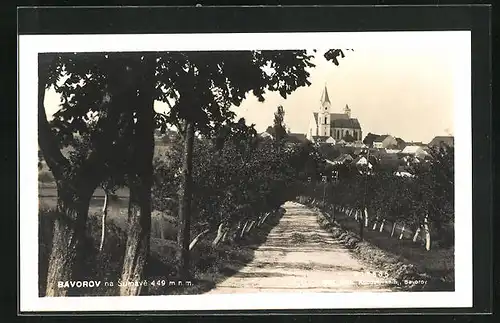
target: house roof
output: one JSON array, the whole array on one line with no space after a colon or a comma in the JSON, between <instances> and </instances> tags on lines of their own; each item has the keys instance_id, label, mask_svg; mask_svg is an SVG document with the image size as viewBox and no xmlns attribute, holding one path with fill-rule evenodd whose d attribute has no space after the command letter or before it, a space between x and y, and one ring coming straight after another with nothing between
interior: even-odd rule
<instances>
[{"instance_id":1,"label":"house roof","mask_svg":"<svg viewBox=\"0 0 500 323\"><path fill-rule=\"evenodd\" d=\"M367 145L371 145L373 142L379 135L372 133L368 133L363 140L363 143Z\"/></svg>"},{"instance_id":2,"label":"house roof","mask_svg":"<svg viewBox=\"0 0 500 323\"><path fill-rule=\"evenodd\" d=\"M391 135L379 135L379 136L375 138L373 142L383 142L386 138L390 136Z\"/></svg>"},{"instance_id":3,"label":"house roof","mask_svg":"<svg viewBox=\"0 0 500 323\"><path fill-rule=\"evenodd\" d=\"M448 145L449 146L453 146L454 144L454 137L452 136L435 136L429 144L429 146L438 146L444 144Z\"/></svg>"},{"instance_id":4,"label":"house roof","mask_svg":"<svg viewBox=\"0 0 500 323\"><path fill-rule=\"evenodd\" d=\"M353 163L357 163L363 159L367 161L365 156L360 156L356 157L353 161Z\"/></svg>"},{"instance_id":5,"label":"house roof","mask_svg":"<svg viewBox=\"0 0 500 323\"><path fill-rule=\"evenodd\" d=\"M348 160L353 160L352 156L348 154L343 154L341 155L334 160L335 163L343 163Z\"/></svg>"},{"instance_id":6,"label":"house roof","mask_svg":"<svg viewBox=\"0 0 500 323\"><path fill-rule=\"evenodd\" d=\"M412 146L406 146L402 151L402 153L409 154L415 154L420 151L423 153L426 153L422 148L421 146L414 145Z\"/></svg>"},{"instance_id":7,"label":"house roof","mask_svg":"<svg viewBox=\"0 0 500 323\"><path fill-rule=\"evenodd\" d=\"M360 123L359 123L358 119L354 118L350 118L348 119L337 119L331 120L331 122L330 127L337 128L346 128L357 129L361 129Z\"/></svg>"},{"instance_id":8,"label":"house roof","mask_svg":"<svg viewBox=\"0 0 500 323\"><path fill-rule=\"evenodd\" d=\"M315 142L326 142L327 139L331 137L329 136L314 136L312 137Z\"/></svg>"},{"instance_id":9,"label":"house roof","mask_svg":"<svg viewBox=\"0 0 500 323\"><path fill-rule=\"evenodd\" d=\"M405 145L406 143L404 140L398 137L395 138L395 139L397 143L397 145Z\"/></svg>"}]
</instances>

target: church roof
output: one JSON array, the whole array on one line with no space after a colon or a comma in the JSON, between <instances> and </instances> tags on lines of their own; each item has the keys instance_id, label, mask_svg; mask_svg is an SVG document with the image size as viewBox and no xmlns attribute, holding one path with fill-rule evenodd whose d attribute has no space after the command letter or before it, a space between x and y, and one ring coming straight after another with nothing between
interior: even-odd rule
<instances>
[{"instance_id":1,"label":"church roof","mask_svg":"<svg viewBox=\"0 0 500 323\"><path fill-rule=\"evenodd\" d=\"M359 123L358 119L354 118L349 118L348 114L342 113L330 113L331 127L345 128L360 129L361 129L360 123ZM315 124L318 125L318 113L313 111L313 115L315 120Z\"/></svg>"},{"instance_id":2,"label":"church roof","mask_svg":"<svg viewBox=\"0 0 500 323\"><path fill-rule=\"evenodd\" d=\"M354 118L349 118L347 119L337 119L331 120L331 122L330 126L336 128L346 128L357 129L361 129L360 123L359 123L358 119Z\"/></svg>"},{"instance_id":3,"label":"church roof","mask_svg":"<svg viewBox=\"0 0 500 323\"><path fill-rule=\"evenodd\" d=\"M345 119L349 119L349 116L347 114L343 113L331 113L330 116L330 120Z\"/></svg>"},{"instance_id":4,"label":"church roof","mask_svg":"<svg viewBox=\"0 0 500 323\"><path fill-rule=\"evenodd\" d=\"M328 93L327 91L326 84L325 87L321 97L321 102L322 104L326 102L331 103L329 99Z\"/></svg>"}]
</instances>

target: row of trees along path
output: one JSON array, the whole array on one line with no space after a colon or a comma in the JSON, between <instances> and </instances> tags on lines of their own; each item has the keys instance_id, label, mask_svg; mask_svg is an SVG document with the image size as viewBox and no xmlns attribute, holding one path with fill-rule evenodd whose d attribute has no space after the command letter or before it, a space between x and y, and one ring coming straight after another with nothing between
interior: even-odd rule
<instances>
[{"instance_id":1,"label":"row of trees along path","mask_svg":"<svg viewBox=\"0 0 500 323\"><path fill-rule=\"evenodd\" d=\"M266 91L277 91L284 98L299 87L310 85L308 68L314 67L313 56L302 50L285 51L197 52L77 53L49 53L39 55L38 82L38 111L39 147L47 164L54 176L58 193L57 211L59 215L54 224L52 249L48 268L46 296L63 296L75 294L76 290L57 289L57 281L78 280L84 276L82 263L85 252L84 241L90 200L95 189L100 186L127 185L130 191L126 250L121 278L124 281L142 280L150 246L151 216L151 193L153 178L154 130L159 129L165 131L168 126L175 126L183 138L184 150L179 198L180 204L178 214L179 271L182 277L189 278L190 210L192 187L192 162L194 138L196 134L212 135L215 128L235 118L230 106L240 104L249 92L263 102ZM52 87L62 96L61 108L48 120L44 104L46 90ZM71 147L83 137L86 144L68 157L62 154L61 148ZM342 50L334 49L324 53L325 58L338 65L337 57L344 57ZM120 295L139 295L142 286L121 286ZM153 105L156 101L165 102L170 107L164 112L156 112Z\"/></svg>"},{"instance_id":2,"label":"row of trees along path","mask_svg":"<svg viewBox=\"0 0 500 323\"><path fill-rule=\"evenodd\" d=\"M426 250L431 250L432 235L442 247L453 245L454 203L454 147L442 145L438 147L430 147L427 161L409 162L407 168L409 176L396 176L390 171L386 169L375 159L370 159L374 169L361 168L355 165L336 165L332 170L338 171L338 180L319 185L311 183L307 195L316 199L334 217L337 212L345 212L359 222L359 232L362 240L365 228L378 229L381 233L388 224L393 228L390 232L392 237L398 227L400 240L405 232L413 232L413 239L415 243L420 235L424 236Z\"/></svg>"}]
</instances>

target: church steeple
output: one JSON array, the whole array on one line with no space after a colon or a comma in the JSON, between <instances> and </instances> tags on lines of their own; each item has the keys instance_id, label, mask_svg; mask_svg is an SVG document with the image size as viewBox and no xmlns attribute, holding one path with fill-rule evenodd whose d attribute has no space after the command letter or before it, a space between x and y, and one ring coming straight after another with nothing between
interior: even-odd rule
<instances>
[{"instance_id":1,"label":"church steeple","mask_svg":"<svg viewBox=\"0 0 500 323\"><path fill-rule=\"evenodd\" d=\"M319 131L319 135L324 136L329 136L331 131L330 130L330 122L331 116L330 112L331 102L330 102L327 90L326 83L321 98L321 103L320 118L321 118L319 123L320 127Z\"/></svg>"},{"instance_id":2,"label":"church steeple","mask_svg":"<svg viewBox=\"0 0 500 323\"><path fill-rule=\"evenodd\" d=\"M330 102L327 90L326 83L321 97L321 103L323 107L325 104L326 103L331 104L331 102Z\"/></svg>"},{"instance_id":3,"label":"church steeple","mask_svg":"<svg viewBox=\"0 0 500 323\"><path fill-rule=\"evenodd\" d=\"M344 112L350 119L351 115L351 110L347 104L346 105L344 111Z\"/></svg>"}]
</instances>

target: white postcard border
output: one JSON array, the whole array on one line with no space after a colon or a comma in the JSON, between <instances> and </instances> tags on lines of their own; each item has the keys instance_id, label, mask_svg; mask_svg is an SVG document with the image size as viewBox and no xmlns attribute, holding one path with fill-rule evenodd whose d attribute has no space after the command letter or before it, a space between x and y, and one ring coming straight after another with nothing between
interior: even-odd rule
<instances>
[{"instance_id":1,"label":"white postcard border","mask_svg":"<svg viewBox=\"0 0 500 323\"><path fill-rule=\"evenodd\" d=\"M24 312L39 311L77 311L220 310L282 309L328 309L472 307L472 156L471 111L471 31L427 31L423 32L355 32L333 33L277 33L255 34L160 34L107 35L19 35L18 69L19 73L19 134L20 236L20 310ZM115 297L72 297L62 298L38 297L38 233L37 112L37 65L38 53L49 52L155 51L198 50L301 49L323 49L327 43L332 48L370 48L388 39L396 46L419 46L423 43L443 46L443 41L448 42L446 46L456 46L455 107L455 292L325 293L250 294Z\"/></svg>"}]
</instances>

